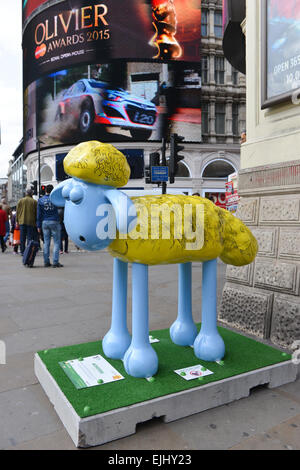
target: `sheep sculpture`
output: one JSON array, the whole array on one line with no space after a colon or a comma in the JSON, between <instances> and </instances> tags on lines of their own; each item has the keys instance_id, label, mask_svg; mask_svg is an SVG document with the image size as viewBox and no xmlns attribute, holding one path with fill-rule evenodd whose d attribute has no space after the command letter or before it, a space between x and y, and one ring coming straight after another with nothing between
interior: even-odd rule
<instances>
[{"instance_id":1,"label":"sheep sculpture","mask_svg":"<svg viewBox=\"0 0 300 470\"><path fill-rule=\"evenodd\" d=\"M254 260L258 248L256 240L249 229L238 219L227 211L217 207L209 200L196 196L172 195L129 197L117 188L126 185L130 175L130 169L124 155L111 145L92 141L79 144L71 150L64 160L64 171L72 177L59 184L51 193L51 200L56 206L65 207L64 221L67 232L74 243L84 249L93 251L107 248L114 260L112 316L111 328L105 336L102 344L105 355L110 358L123 360L126 372L131 376L147 378L156 374L158 367L158 358L149 340L148 297L148 265L179 264L178 301L178 315L170 330L171 339L176 345L193 346L195 355L202 360L211 361L221 360L225 353L224 343L217 329L216 278L218 256L224 263L240 266L248 264ZM192 300L191 284L192 262L203 262L202 297L202 321L199 335L192 314ZM128 263L132 263L132 339L127 328L127 285Z\"/></svg>"}]
</instances>

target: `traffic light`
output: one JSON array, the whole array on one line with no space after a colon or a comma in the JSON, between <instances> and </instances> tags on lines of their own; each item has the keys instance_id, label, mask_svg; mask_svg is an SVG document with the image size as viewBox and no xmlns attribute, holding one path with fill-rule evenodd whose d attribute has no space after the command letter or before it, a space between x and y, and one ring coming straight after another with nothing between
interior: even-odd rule
<instances>
[{"instance_id":1,"label":"traffic light","mask_svg":"<svg viewBox=\"0 0 300 470\"><path fill-rule=\"evenodd\" d=\"M34 180L31 184L31 188L33 192L34 195L37 195L38 193L38 184L37 180Z\"/></svg>"},{"instance_id":2,"label":"traffic light","mask_svg":"<svg viewBox=\"0 0 300 470\"><path fill-rule=\"evenodd\" d=\"M149 165L147 168L146 166L144 171L145 179L145 183L147 184L151 184L151 169Z\"/></svg>"},{"instance_id":3,"label":"traffic light","mask_svg":"<svg viewBox=\"0 0 300 470\"><path fill-rule=\"evenodd\" d=\"M171 147L169 163L170 180L170 184L173 184L175 181L175 176L178 170L178 163L185 158L184 157L183 155L179 155L179 152L183 150L184 146L183 145L179 145L185 138L176 134L172 134L171 137L170 147Z\"/></svg>"},{"instance_id":4,"label":"traffic light","mask_svg":"<svg viewBox=\"0 0 300 470\"><path fill-rule=\"evenodd\" d=\"M155 153L151 153L150 156L149 160L150 162L150 169L153 166L160 166L160 154L157 152L153 152Z\"/></svg>"},{"instance_id":5,"label":"traffic light","mask_svg":"<svg viewBox=\"0 0 300 470\"><path fill-rule=\"evenodd\" d=\"M151 153L149 157L149 166L147 167L145 167L145 180L146 184L150 184L152 183L151 176L151 167L154 166L160 166L160 156L159 152L153 152L155 153Z\"/></svg>"},{"instance_id":6,"label":"traffic light","mask_svg":"<svg viewBox=\"0 0 300 470\"><path fill-rule=\"evenodd\" d=\"M43 196L46 194L46 187L47 186L43 185L41 187L40 195Z\"/></svg>"}]
</instances>

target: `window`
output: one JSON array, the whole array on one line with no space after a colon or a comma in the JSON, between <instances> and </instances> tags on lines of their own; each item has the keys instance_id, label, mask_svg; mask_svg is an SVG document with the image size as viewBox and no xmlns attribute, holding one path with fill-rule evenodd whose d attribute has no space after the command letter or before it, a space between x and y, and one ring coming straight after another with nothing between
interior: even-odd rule
<instances>
[{"instance_id":1,"label":"window","mask_svg":"<svg viewBox=\"0 0 300 470\"><path fill-rule=\"evenodd\" d=\"M216 134L225 134L225 104L223 103L217 103L215 109L216 129Z\"/></svg>"},{"instance_id":2,"label":"window","mask_svg":"<svg viewBox=\"0 0 300 470\"><path fill-rule=\"evenodd\" d=\"M202 175L203 178L225 178L236 171L233 166L229 163L223 160L217 160L219 161L214 161L208 164L208 165L205 169Z\"/></svg>"},{"instance_id":3,"label":"window","mask_svg":"<svg viewBox=\"0 0 300 470\"><path fill-rule=\"evenodd\" d=\"M232 69L232 81L233 85L238 85L238 71L233 68Z\"/></svg>"},{"instance_id":4,"label":"window","mask_svg":"<svg viewBox=\"0 0 300 470\"><path fill-rule=\"evenodd\" d=\"M232 108L232 131L233 135L239 135L239 107L238 103L233 103Z\"/></svg>"},{"instance_id":5,"label":"window","mask_svg":"<svg viewBox=\"0 0 300 470\"><path fill-rule=\"evenodd\" d=\"M201 35L204 36L208 36L208 11L207 9L203 9L202 11L201 22Z\"/></svg>"},{"instance_id":6,"label":"window","mask_svg":"<svg viewBox=\"0 0 300 470\"><path fill-rule=\"evenodd\" d=\"M209 103L207 102L203 102L202 105L202 131L204 134L208 134L209 132Z\"/></svg>"},{"instance_id":7,"label":"window","mask_svg":"<svg viewBox=\"0 0 300 470\"><path fill-rule=\"evenodd\" d=\"M201 61L201 74L202 82L203 84L207 84L209 81L209 57L207 56L202 56Z\"/></svg>"},{"instance_id":8,"label":"window","mask_svg":"<svg viewBox=\"0 0 300 470\"><path fill-rule=\"evenodd\" d=\"M222 38L223 36L223 23L222 12L220 11L215 11L214 14L214 32L216 37L218 38Z\"/></svg>"},{"instance_id":9,"label":"window","mask_svg":"<svg viewBox=\"0 0 300 470\"><path fill-rule=\"evenodd\" d=\"M218 84L224 84L225 74L225 64L224 57L220 57L216 56L215 59L215 82Z\"/></svg>"}]
</instances>

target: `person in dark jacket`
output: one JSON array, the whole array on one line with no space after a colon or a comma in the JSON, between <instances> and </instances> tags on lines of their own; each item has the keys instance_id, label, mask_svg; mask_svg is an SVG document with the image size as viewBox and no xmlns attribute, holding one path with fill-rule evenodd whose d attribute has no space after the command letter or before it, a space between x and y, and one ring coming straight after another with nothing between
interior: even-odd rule
<instances>
[{"instance_id":1,"label":"person in dark jacket","mask_svg":"<svg viewBox=\"0 0 300 470\"><path fill-rule=\"evenodd\" d=\"M43 230L44 242L43 252L44 258L44 266L47 267L51 266L50 259L50 247L51 239L52 237L54 242L53 257L53 267L63 267L63 265L59 263L60 237L61 237L61 228L58 211L57 207L52 204L50 200L50 194L53 189L53 185L46 185L46 195L39 199L37 209L37 228L39 233Z\"/></svg>"},{"instance_id":2,"label":"person in dark jacket","mask_svg":"<svg viewBox=\"0 0 300 470\"><path fill-rule=\"evenodd\" d=\"M7 202L5 198L2 198L1 200L2 210L4 210L5 211L7 215L6 228L6 233L4 239L4 240L5 245L9 237L10 227L9 219L11 214L11 209Z\"/></svg>"},{"instance_id":3,"label":"person in dark jacket","mask_svg":"<svg viewBox=\"0 0 300 470\"><path fill-rule=\"evenodd\" d=\"M4 253L7 247L4 241L4 238L6 234L6 223L8 219L7 216L6 212L2 209L2 205L0 205L0 241L2 252L3 253Z\"/></svg>"},{"instance_id":4,"label":"person in dark jacket","mask_svg":"<svg viewBox=\"0 0 300 470\"><path fill-rule=\"evenodd\" d=\"M59 218L60 218L61 232L60 250L60 254L64 253L62 252L68 253L68 236L67 232L65 228L64 221L64 208L58 208ZM63 248L63 244L64 246L64 251Z\"/></svg>"}]
</instances>

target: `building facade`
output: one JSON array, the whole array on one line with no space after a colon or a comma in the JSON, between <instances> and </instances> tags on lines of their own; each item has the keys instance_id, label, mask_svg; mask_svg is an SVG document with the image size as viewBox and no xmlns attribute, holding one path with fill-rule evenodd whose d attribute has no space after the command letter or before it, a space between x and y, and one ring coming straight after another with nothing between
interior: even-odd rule
<instances>
[{"instance_id":1,"label":"building facade","mask_svg":"<svg viewBox=\"0 0 300 470\"><path fill-rule=\"evenodd\" d=\"M242 145L238 190L241 197L237 214L251 229L258 241L259 249L255 263L241 268L231 266L227 267L227 278L221 306L220 319L226 323L262 338L268 339L280 346L291 348L300 338L300 154L300 113L299 100L288 99L273 106L263 107L262 89L264 56L261 46L264 32L262 28L264 11L264 3L259 0L247 0L247 16L244 26L246 37L247 83L247 142Z\"/></svg>"},{"instance_id":2,"label":"building facade","mask_svg":"<svg viewBox=\"0 0 300 470\"><path fill-rule=\"evenodd\" d=\"M24 165L23 154L23 141L22 139L18 146L14 152L12 158L9 163L7 189L7 198L8 202L11 207L16 207L17 203L25 194L26 189L27 185L27 171Z\"/></svg>"},{"instance_id":3,"label":"building facade","mask_svg":"<svg viewBox=\"0 0 300 470\"><path fill-rule=\"evenodd\" d=\"M197 88L202 88L202 124L197 131L192 130L192 126L186 125L180 134L185 136L187 142L182 153L185 157L179 166L179 172L174 185L167 186L169 191L194 193L198 192L203 196L212 193L217 197L225 194L225 184L228 175L239 170L240 162L240 151L239 136L245 125L245 83L243 75L232 69L231 65L224 58L222 48L222 0L213 0L209 1L202 0L202 55L201 70L190 74L188 78L191 93ZM159 88L162 83L168 84L171 80L170 73L167 65L149 63L145 74L145 67L138 63L128 64L128 79L127 88L130 92L144 96ZM64 146L41 149L40 155L40 164L41 184L57 183L56 167L57 155L67 153L71 147ZM145 166L149 164L149 154L159 149L161 143L149 140L143 143L131 142L121 143L112 141L111 143L121 150L125 148L131 150L139 149L144 152ZM38 179L38 152L30 152L25 161L28 183ZM146 185L144 179L133 179L128 184L128 188L144 188L148 190L155 189L157 185ZM160 98L159 106L163 106L163 99ZM193 133L193 143L190 139L190 133Z\"/></svg>"},{"instance_id":4,"label":"building facade","mask_svg":"<svg viewBox=\"0 0 300 470\"><path fill-rule=\"evenodd\" d=\"M8 179L6 178L0 178L0 199L5 198L3 199L7 199L7 191Z\"/></svg>"}]
</instances>

